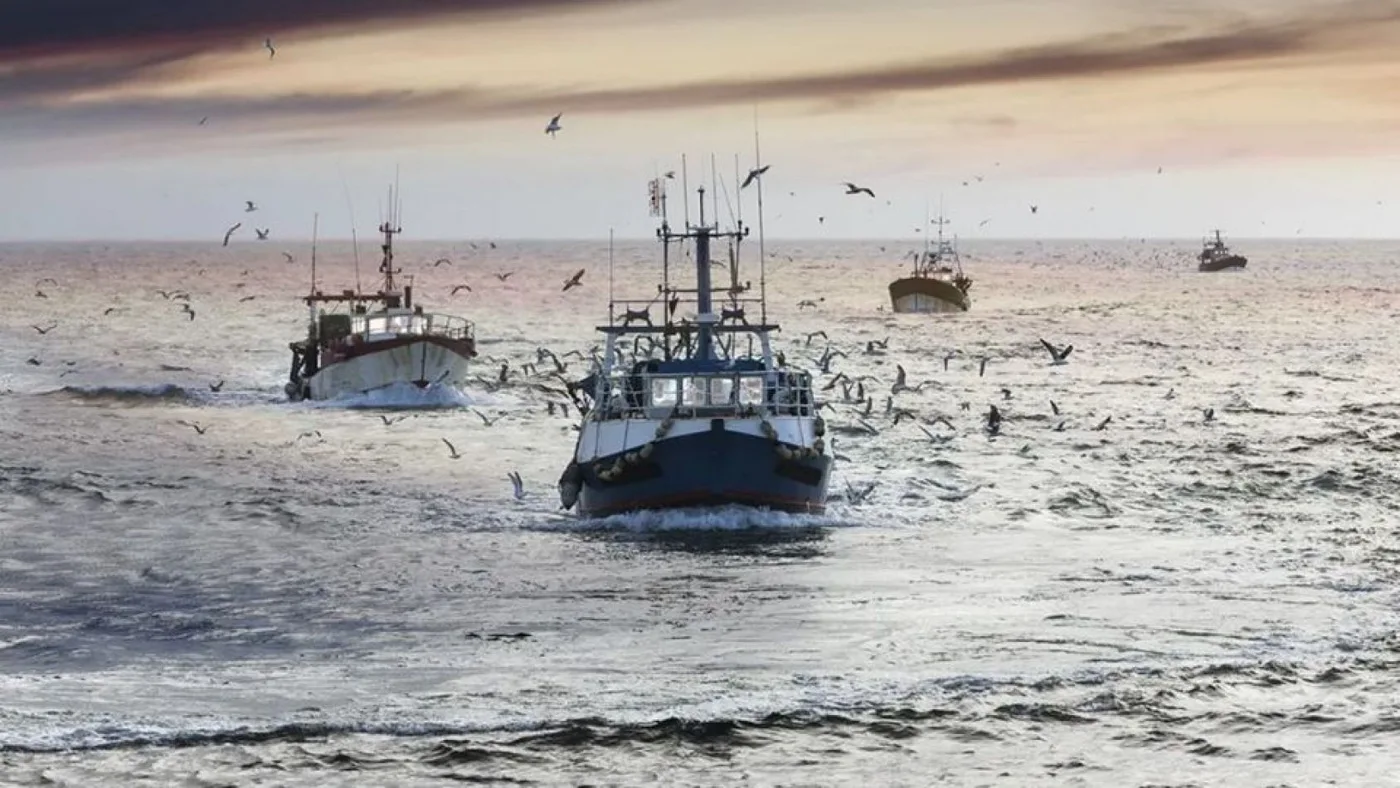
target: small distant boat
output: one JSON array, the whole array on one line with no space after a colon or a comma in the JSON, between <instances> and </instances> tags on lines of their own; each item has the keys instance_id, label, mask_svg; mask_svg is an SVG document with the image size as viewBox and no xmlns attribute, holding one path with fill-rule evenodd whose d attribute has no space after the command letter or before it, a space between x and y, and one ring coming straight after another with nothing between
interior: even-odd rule
<instances>
[{"instance_id":1,"label":"small distant boat","mask_svg":"<svg viewBox=\"0 0 1400 788\"><path fill-rule=\"evenodd\" d=\"M1203 248L1198 257L1199 263L1199 272L1214 272L1231 269L1242 269L1246 267L1247 257L1231 252L1223 240L1221 230L1214 230L1214 239L1208 238L1203 242Z\"/></svg>"},{"instance_id":2,"label":"small distant boat","mask_svg":"<svg viewBox=\"0 0 1400 788\"><path fill-rule=\"evenodd\" d=\"M400 289L395 278L400 271L394 267L393 236L403 231L397 225L397 210L391 206L389 217L381 225L383 258L379 270L383 277L379 290L371 294L348 289L334 295L315 290L315 261L314 240L312 256L312 292L303 300L311 308L307 339L291 343L292 361L285 392L290 400L326 400L369 393L399 384L410 384L421 390L439 386L459 389L465 382L470 360L477 355L473 323L461 317L424 312L422 307L414 304L411 281ZM336 305L346 305L346 312L333 311ZM391 190L389 206L395 205Z\"/></svg>"},{"instance_id":3,"label":"small distant boat","mask_svg":"<svg viewBox=\"0 0 1400 788\"><path fill-rule=\"evenodd\" d=\"M749 230L739 217L735 231L725 232L705 221L705 190L701 187L699 222L674 233L665 213L665 177L651 181L652 215L662 217L657 236L662 244L662 282L649 300L613 301L608 325L597 328L607 339L600 367L575 386L590 393L573 456L558 482L562 506L593 518L628 512L736 505L794 513L824 513L832 460L824 445L825 424L818 412L810 373L787 366L781 353L773 354L771 334L779 327L767 321L765 277L760 276L759 298L746 297L752 286L738 279L739 249ZM674 246L693 245L694 287L670 281ZM727 287L713 288L712 273L711 244L727 241ZM759 183L760 263L762 259L762 187Z\"/></svg>"},{"instance_id":4,"label":"small distant boat","mask_svg":"<svg viewBox=\"0 0 1400 788\"><path fill-rule=\"evenodd\" d=\"M888 286L894 313L931 313L964 312L970 309L971 301L969 294L972 281L963 271L955 243L948 242L943 236L943 227L950 222L941 215L930 223L938 226L935 246L930 251L928 234L925 234L925 247L922 253L916 254L913 270L910 276L896 280Z\"/></svg>"}]
</instances>

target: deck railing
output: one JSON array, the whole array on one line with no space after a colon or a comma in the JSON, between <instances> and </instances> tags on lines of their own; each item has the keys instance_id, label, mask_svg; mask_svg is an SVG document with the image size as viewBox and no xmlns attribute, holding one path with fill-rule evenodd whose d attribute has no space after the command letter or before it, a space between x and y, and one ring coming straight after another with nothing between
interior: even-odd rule
<instances>
[{"instance_id":1,"label":"deck railing","mask_svg":"<svg viewBox=\"0 0 1400 788\"><path fill-rule=\"evenodd\" d=\"M768 372L715 373L658 373L617 371L601 379L595 393L596 403L589 416L597 420L611 420L637 418L662 419L673 415L679 418L753 417L759 414L813 416L816 412L810 376L805 373L776 370Z\"/></svg>"},{"instance_id":2,"label":"deck railing","mask_svg":"<svg viewBox=\"0 0 1400 788\"><path fill-rule=\"evenodd\" d=\"M373 315L355 316L352 322L352 334L371 340L404 336L436 336L452 339L465 339L473 337L474 327L472 322L457 316L429 313L398 315Z\"/></svg>"}]
</instances>

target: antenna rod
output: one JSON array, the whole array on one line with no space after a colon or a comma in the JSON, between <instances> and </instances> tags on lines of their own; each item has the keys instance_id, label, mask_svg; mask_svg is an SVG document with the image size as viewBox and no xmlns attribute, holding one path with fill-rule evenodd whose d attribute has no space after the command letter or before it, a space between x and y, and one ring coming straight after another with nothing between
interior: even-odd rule
<instances>
[{"instance_id":1,"label":"antenna rod","mask_svg":"<svg viewBox=\"0 0 1400 788\"><path fill-rule=\"evenodd\" d=\"M717 167L716 156L712 153L711 158L712 180L712 200L714 220L718 228L719 216L718 203L719 191L720 191L717 173Z\"/></svg>"},{"instance_id":2,"label":"antenna rod","mask_svg":"<svg viewBox=\"0 0 1400 788\"><path fill-rule=\"evenodd\" d=\"M609 305L610 323L614 313L614 306L615 302L614 297L614 229L610 227L609 234L609 252L608 256L609 286Z\"/></svg>"},{"instance_id":3,"label":"antenna rod","mask_svg":"<svg viewBox=\"0 0 1400 788\"><path fill-rule=\"evenodd\" d=\"M764 178L760 175L755 180L757 192L760 270L760 298L761 322L766 325L766 257L764 241L763 186ZM757 106L754 110L755 170L762 168L759 139Z\"/></svg>"},{"instance_id":4,"label":"antenna rod","mask_svg":"<svg viewBox=\"0 0 1400 788\"><path fill-rule=\"evenodd\" d=\"M356 223L354 213L352 200L348 189L348 185L342 173L342 184L349 214L351 223L352 246L352 250L354 262L355 282L355 290L358 295L362 290L360 274L360 262L358 254L358 244L355 226Z\"/></svg>"},{"instance_id":5,"label":"antenna rod","mask_svg":"<svg viewBox=\"0 0 1400 788\"><path fill-rule=\"evenodd\" d=\"M690 225L688 206L688 166L686 154L682 154L682 189L684 197L683 210L685 229L688 230Z\"/></svg>"},{"instance_id":6,"label":"antenna rod","mask_svg":"<svg viewBox=\"0 0 1400 788\"><path fill-rule=\"evenodd\" d=\"M316 273L317 263L316 254L318 231L319 213L313 214L313 229L311 249L311 259L310 263L311 269L311 281L310 292L314 295L316 291Z\"/></svg>"}]
</instances>

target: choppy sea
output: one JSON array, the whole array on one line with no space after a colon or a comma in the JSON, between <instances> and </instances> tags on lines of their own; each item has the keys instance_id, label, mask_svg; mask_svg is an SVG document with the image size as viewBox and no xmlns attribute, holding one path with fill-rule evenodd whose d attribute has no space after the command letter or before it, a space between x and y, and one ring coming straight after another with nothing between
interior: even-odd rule
<instances>
[{"instance_id":1,"label":"choppy sea","mask_svg":"<svg viewBox=\"0 0 1400 788\"><path fill-rule=\"evenodd\" d=\"M838 383L824 392L837 460L828 515L796 517L731 510L582 520L559 510L555 482L573 447L577 415L549 414L552 363L521 376L540 348L588 353L609 300L607 243L401 243L398 258L425 307L476 321L482 379L460 397L421 402L403 391L364 401L288 404L282 396L291 342L304 331L308 248L280 243L2 245L7 296L0 310L0 782L16 785L640 785L1397 786L1400 772L1400 242L1237 241L1251 262L1243 273L1197 274L1194 241L964 243L975 305L967 315L893 316L885 293L913 242L767 242L767 290L789 364L812 368L828 346L843 352L818 379L861 378L871 413ZM613 278L617 293L654 294L657 249L641 240L618 245ZM327 289L354 285L351 246L321 244L317 275ZM1051 366L1039 338L1075 346L1067 365ZM998 437L981 429L990 404L1005 416ZM886 402L899 364L913 388ZM359 275L370 284L377 259L363 244ZM561 293L562 280L583 266L584 286ZM513 498L510 471L524 476L525 499Z\"/></svg>"}]
</instances>

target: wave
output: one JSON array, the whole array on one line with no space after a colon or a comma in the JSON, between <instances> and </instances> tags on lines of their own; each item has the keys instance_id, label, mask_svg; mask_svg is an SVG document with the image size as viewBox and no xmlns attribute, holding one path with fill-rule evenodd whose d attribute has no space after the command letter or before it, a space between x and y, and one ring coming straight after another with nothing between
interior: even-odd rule
<instances>
[{"instance_id":1,"label":"wave","mask_svg":"<svg viewBox=\"0 0 1400 788\"><path fill-rule=\"evenodd\" d=\"M200 392L177 385L167 384L136 385L132 386L108 385L89 386L69 385L42 394L42 396L63 396L92 403L104 403L132 405L183 403L198 401Z\"/></svg>"},{"instance_id":2,"label":"wave","mask_svg":"<svg viewBox=\"0 0 1400 788\"><path fill-rule=\"evenodd\" d=\"M129 749L152 747L175 748L305 742L360 735L426 740L419 760L438 766L497 760L528 762L534 753L678 742L705 748L763 746L772 735L795 731L905 739L934 729L968 741L1016 736L1027 726L1080 726L1113 720L1137 720L1156 727L1180 729L1183 740L1197 734L1183 730L1194 723L1245 734L1272 734L1295 725L1328 726L1344 734L1363 736L1393 727L1393 719L1359 720L1339 714L1324 714L1306 699L1290 706L1251 710L1188 709L1181 700L1246 686L1255 694L1276 689L1279 699L1297 694L1298 685L1321 686L1360 680L1364 674L1381 677L1393 676L1396 661L1360 658L1313 665L1283 661L1207 662L1173 668L1143 667L1067 676L1004 678L953 676L936 679L913 696L877 701L807 703L735 713L728 702L722 712L702 706L656 714L528 718L510 712L496 719L318 719L253 721L228 719L187 726L183 720L143 719L122 725L107 715L89 725L24 731L22 723L0 733L0 753L43 753ZM1140 683L1146 676L1169 682L1152 691ZM320 709L308 708L294 714L321 715Z\"/></svg>"}]
</instances>

